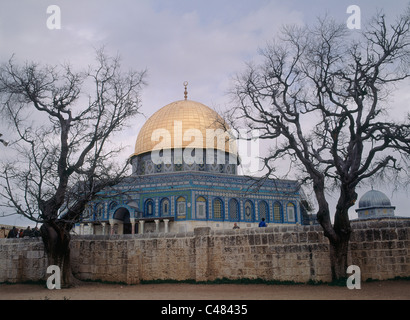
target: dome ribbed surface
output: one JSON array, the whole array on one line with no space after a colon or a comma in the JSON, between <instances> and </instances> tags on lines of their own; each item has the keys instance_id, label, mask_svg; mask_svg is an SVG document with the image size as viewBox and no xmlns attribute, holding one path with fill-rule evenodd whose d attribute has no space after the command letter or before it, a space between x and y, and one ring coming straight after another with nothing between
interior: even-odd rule
<instances>
[{"instance_id":1,"label":"dome ribbed surface","mask_svg":"<svg viewBox=\"0 0 410 320\"><path fill-rule=\"evenodd\" d=\"M372 191L369 191L363 195L359 202L359 208L383 207L389 207L391 206L391 202L389 198L383 193L379 191L375 190L370 190Z\"/></svg>"},{"instance_id":2,"label":"dome ribbed surface","mask_svg":"<svg viewBox=\"0 0 410 320\"><path fill-rule=\"evenodd\" d=\"M163 149L164 144L170 146L170 148L204 148L211 146L211 148L221 150L232 153L236 153L236 145L229 141L228 134L224 134L223 143L218 143L217 138L207 141L207 130L213 130L220 129L220 132L225 132L226 124L219 114L210 108L201 103L189 100L181 100L169 104L160 109L149 118L141 129L136 142L134 156L149 152L153 150Z\"/></svg>"}]
</instances>

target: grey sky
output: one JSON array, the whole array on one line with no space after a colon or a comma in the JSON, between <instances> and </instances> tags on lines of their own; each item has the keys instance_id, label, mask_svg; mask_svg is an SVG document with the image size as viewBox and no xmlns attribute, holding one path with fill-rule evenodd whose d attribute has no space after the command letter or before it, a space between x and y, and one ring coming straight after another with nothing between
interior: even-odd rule
<instances>
[{"instance_id":1,"label":"grey sky","mask_svg":"<svg viewBox=\"0 0 410 320\"><path fill-rule=\"evenodd\" d=\"M30 60L53 64L69 61L74 67L84 67L93 62L94 49L104 45L109 53L121 55L124 69L148 70L148 84L143 93L143 112L147 118L164 105L183 98L183 81L189 81L189 98L203 103L218 110L224 110L230 101L227 92L231 84L231 77L243 69L245 62L256 58L258 48L263 46L274 37L281 25L312 23L317 17L327 14L342 22L348 20L347 7L353 4L360 6L363 24L379 9L383 9L388 16L398 16L408 4L409 0L347 0L332 1L318 0L290 0L284 1L246 0L154 0L150 1L138 0L73 0L69 1L55 0L0 0L0 61L4 62L14 53L17 61ZM146 119L141 116L120 136L124 144L129 145L126 152L131 155L139 129ZM48 5L58 5L61 10L61 30L48 30L46 23L50 15L46 12ZM401 215L410 215L406 210L408 205L408 194L401 192L399 197L395 195L392 199ZM407 100L410 96L404 93L395 100L409 111ZM392 197L391 188L385 188L385 192Z\"/></svg>"}]
</instances>

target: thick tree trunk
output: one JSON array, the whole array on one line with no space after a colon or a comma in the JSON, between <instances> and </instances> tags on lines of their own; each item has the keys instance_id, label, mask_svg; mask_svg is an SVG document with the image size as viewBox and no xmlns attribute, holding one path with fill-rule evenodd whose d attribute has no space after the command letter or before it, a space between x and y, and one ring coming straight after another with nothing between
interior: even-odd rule
<instances>
[{"instance_id":1,"label":"thick tree trunk","mask_svg":"<svg viewBox=\"0 0 410 320\"><path fill-rule=\"evenodd\" d=\"M49 265L56 265L60 268L61 276L61 287L68 287L73 286L77 282L72 273L70 258L70 240L71 238L69 232L71 228L65 223L61 221L49 221L51 222L46 222L41 226L40 230L44 245L48 258Z\"/></svg>"},{"instance_id":2,"label":"thick tree trunk","mask_svg":"<svg viewBox=\"0 0 410 320\"><path fill-rule=\"evenodd\" d=\"M324 193L324 186L320 188L315 188L316 193L316 197L319 203L318 220L324 230L324 234L329 240L331 270L332 282L341 283L347 278L346 274L348 265L348 253L351 228L348 213L349 208L354 204L357 198L357 195L353 188L342 186L340 195L336 209L335 220L333 226L330 220L330 211Z\"/></svg>"},{"instance_id":3,"label":"thick tree trunk","mask_svg":"<svg viewBox=\"0 0 410 320\"><path fill-rule=\"evenodd\" d=\"M346 273L348 265L348 255L349 237L342 237L337 241L333 241L329 239L330 249L330 257L331 269L332 281L336 283L341 283L346 280Z\"/></svg>"},{"instance_id":4,"label":"thick tree trunk","mask_svg":"<svg viewBox=\"0 0 410 320\"><path fill-rule=\"evenodd\" d=\"M353 186L346 185L342 185L340 195L336 209L335 218L333 229L337 237L329 237L330 247L330 259L331 263L332 281L342 283L347 277L346 273L348 265L348 253L351 230L350 221L348 211L354 204L357 198L357 194Z\"/></svg>"},{"instance_id":5,"label":"thick tree trunk","mask_svg":"<svg viewBox=\"0 0 410 320\"><path fill-rule=\"evenodd\" d=\"M56 265L60 267L61 275L61 287L68 287L81 284L80 280L76 279L73 275L71 267L70 250L70 242L71 238L70 233L76 221L79 221L81 214L84 210L90 196L85 196L84 198L77 202L64 214L58 219L51 219L45 221L40 229L41 234L50 265ZM107 184L103 184L93 189L95 193L99 192ZM53 216L51 213L47 216Z\"/></svg>"}]
</instances>

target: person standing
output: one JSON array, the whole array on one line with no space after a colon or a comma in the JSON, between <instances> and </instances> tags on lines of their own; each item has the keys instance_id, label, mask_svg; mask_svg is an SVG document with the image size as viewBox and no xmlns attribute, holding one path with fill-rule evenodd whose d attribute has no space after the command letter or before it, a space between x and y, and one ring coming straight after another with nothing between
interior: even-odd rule
<instances>
[{"instance_id":1,"label":"person standing","mask_svg":"<svg viewBox=\"0 0 410 320\"><path fill-rule=\"evenodd\" d=\"M13 227L9 232L7 238L16 238L18 234L18 231L14 225Z\"/></svg>"},{"instance_id":2,"label":"person standing","mask_svg":"<svg viewBox=\"0 0 410 320\"><path fill-rule=\"evenodd\" d=\"M265 218L262 218L260 224L259 222L259 227L267 227L267 225L265 221Z\"/></svg>"},{"instance_id":3,"label":"person standing","mask_svg":"<svg viewBox=\"0 0 410 320\"><path fill-rule=\"evenodd\" d=\"M23 231L23 237L31 237L31 230L29 225L26 230Z\"/></svg>"}]
</instances>

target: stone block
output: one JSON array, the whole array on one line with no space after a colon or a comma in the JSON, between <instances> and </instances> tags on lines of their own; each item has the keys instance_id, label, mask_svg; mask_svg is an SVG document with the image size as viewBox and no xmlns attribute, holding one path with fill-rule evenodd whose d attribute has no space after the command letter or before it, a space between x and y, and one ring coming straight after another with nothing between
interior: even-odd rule
<instances>
[{"instance_id":1,"label":"stone block","mask_svg":"<svg viewBox=\"0 0 410 320\"><path fill-rule=\"evenodd\" d=\"M409 230L404 228L399 228L401 229L397 229L397 239L400 240L404 240L409 239Z\"/></svg>"},{"instance_id":2,"label":"stone block","mask_svg":"<svg viewBox=\"0 0 410 320\"><path fill-rule=\"evenodd\" d=\"M318 232L310 231L307 233L308 241L309 242L318 242L319 238L319 236Z\"/></svg>"},{"instance_id":3,"label":"stone block","mask_svg":"<svg viewBox=\"0 0 410 320\"><path fill-rule=\"evenodd\" d=\"M303 231L301 231L298 235L299 243L302 243L307 242L308 238L307 233Z\"/></svg>"},{"instance_id":4,"label":"stone block","mask_svg":"<svg viewBox=\"0 0 410 320\"><path fill-rule=\"evenodd\" d=\"M392 240L397 239L397 235L394 229L391 229L385 228L381 230L382 238L382 240Z\"/></svg>"},{"instance_id":5,"label":"stone block","mask_svg":"<svg viewBox=\"0 0 410 320\"><path fill-rule=\"evenodd\" d=\"M194 231L194 236L200 236L209 235L211 231L211 228L209 227L202 227L200 228L195 228Z\"/></svg>"}]
</instances>

